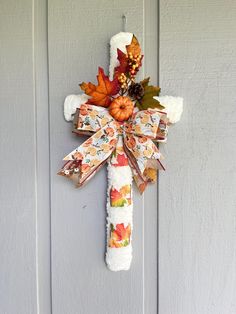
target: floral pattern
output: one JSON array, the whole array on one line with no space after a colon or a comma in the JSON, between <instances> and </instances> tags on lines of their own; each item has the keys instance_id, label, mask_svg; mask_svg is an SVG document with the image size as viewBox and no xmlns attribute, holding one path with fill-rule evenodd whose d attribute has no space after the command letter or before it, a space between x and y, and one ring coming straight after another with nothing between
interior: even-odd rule
<instances>
[{"instance_id":1,"label":"floral pattern","mask_svg":"<svg viewBox=\"0 0 236 314\"><path fill-rule=\"evenodd\" d=\"M108 243L110 248L119 248L128 246L130 244L131 226L129 223L125 228L124 222L119 224L115 224L117 225L110 224L110 237Z\"/></svg>"}]
</instances>

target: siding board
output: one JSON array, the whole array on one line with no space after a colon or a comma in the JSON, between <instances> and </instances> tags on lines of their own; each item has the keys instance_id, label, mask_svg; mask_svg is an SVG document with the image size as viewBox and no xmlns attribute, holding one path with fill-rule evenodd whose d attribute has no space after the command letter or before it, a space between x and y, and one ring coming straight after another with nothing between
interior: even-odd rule
<instances>
[{"instance_id":1,"label":"siding board","mask_svg":"<svg viewBox=\"0 0 236 314\"><path fill-rule=\"evenodd\" d=\"M160 230L159 251L160 271L159 275L160 289L160 314L214 314L218 313L231 314L236 313L235 291L236 283L236 230L235 226L236 216L235 209L236 199L235 195L236 177L236 143L235 139L236 123L235 105L236 71L236 46L235 33L236 5L234 1L184 1L160 0L160 83L165 93L184 96L185 101L184 114L181 122L171 130L165 151L168 169L160 178L159 202L160 214L159 226Z\"/></svg>"},{"instance_id":2,"label":"siding board","mask_svg":"<svg viewBox=\"0 0 236 314\"><path fill-rule=\"evenodd\" d=\"M1 264L0 281L0 312L6 314L18 313L23 314L37 313L36 255L36 174L35 170L36 162L35 105L34 91L33 56L32 1L26 0L24 1L1 1L0 20L1 55L0 64L1 68L0 83L0 99L1 103L0 112L0 139L1 151L0 162L1 166L0 185L0 228L1 232L0 243Z\"/></svg>"}]
</instances>

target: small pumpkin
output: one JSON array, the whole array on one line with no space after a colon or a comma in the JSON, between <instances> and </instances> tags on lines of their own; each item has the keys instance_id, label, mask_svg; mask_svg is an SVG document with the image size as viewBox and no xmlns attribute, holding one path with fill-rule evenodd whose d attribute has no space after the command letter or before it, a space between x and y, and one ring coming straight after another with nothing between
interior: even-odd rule
<instances>
[{"instance_id":1,"label":"small pumpkin","mask_svg":"<svg viewBox=\"0 0 236 314\"><path fill-rule=\"evenodd\" d=\"M120 122L126 121L132 115L134 107L134 105L130 98L125 96L120 96L115 99L112 102L109 108L109 112L114 119Z\"/></svg>"}]
</instances>

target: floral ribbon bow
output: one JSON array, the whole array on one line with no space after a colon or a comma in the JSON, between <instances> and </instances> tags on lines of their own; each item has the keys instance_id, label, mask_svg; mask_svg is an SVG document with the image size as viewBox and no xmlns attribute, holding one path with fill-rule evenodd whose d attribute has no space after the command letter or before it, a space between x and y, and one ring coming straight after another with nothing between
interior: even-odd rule
<instances>
[{"instance_id":1,"label":"floral ribbon bow","mask_svg":"<svg viewBox=\"0 0 236 314\"><path fill-rule=\"evenodd\" d=\"M74 128L73 132L77 134L93 135L84 142L64 158L67 162L59 172L58 174L68 177L74 181L77 186L81 186L95 174L104 164L116 149L118 142L122 141L125 155L126 154L133 173L134 178L139 188L140 192L143 192L148 181L152 181L147 173L147 169L164 169L160 160L162 157L157 147L153 141L160 142L166 142L168 127L168 121L166 113L153 109L143 110L135 112L129 120L123 123L119 123L111 116L106 108L92 105L86 103L77 108L74 120Z\"/></svg>"}]
</instances>

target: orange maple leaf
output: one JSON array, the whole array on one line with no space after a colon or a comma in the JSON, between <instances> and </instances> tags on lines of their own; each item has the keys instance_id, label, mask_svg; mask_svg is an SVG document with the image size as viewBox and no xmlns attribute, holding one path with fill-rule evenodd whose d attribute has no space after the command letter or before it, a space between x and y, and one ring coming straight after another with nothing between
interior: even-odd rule
<instances>
[{"instance_id":1,"label":"orange maple leaf","mask_svg":"<svg viewBox=\"0 0 236 314\"><path fill-rule=\"evenodd\" d=\"M118 225L117 223L116 228L113 232L113 236L116 240L120 241L122 240L129 239L131 232L131 227L129 223L127 227L126 226L125 228L123 223L119 224Z\"/></svg>"},{"instance_id":2,"label":"orange maple leaf","mask_svg":"<svg viewBox=\"0 0 236 314\"><path fill-rule=\"evenodd\" d=\"M117 94L120 88L119 86L118 79L116 78L112 81L109 80L108 76L105 75L103 69L99 67L98 72L97 78L98 84L97 86L90 82L88 83L83 82L80 86L83 91L92 98L88 99L87 103L104 107L108 107L110 105L111 101L111 96L113 96Z\"/></svg>"},{"instance_id":3,"label":"orange maple leaf","mask_svg":"<svg viewBox=\"0 0 236 314\"><path fill-rule=\"evenodd\" d=\"M133 54L131 55L137 55L141 54L141 48L139 43L138 40L135 35L133 35L131 43L128 45L126 45L126 49L128 54L131 53Z\"/></svg>"}]
</instances>

